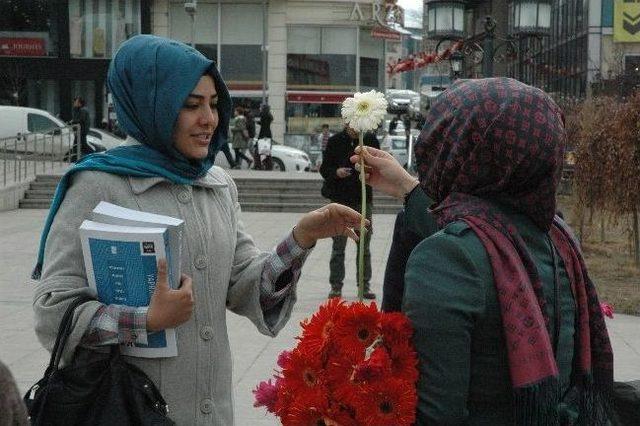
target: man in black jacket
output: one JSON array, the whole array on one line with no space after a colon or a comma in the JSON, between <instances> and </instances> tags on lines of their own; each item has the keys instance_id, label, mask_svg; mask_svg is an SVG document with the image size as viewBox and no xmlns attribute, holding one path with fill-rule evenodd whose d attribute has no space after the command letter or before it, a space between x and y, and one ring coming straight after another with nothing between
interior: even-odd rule
<instances>
[{"instance_id":1,"label":"man in black jacket","mask_svg":"<svg viewBox=\"0 0 640 426\"><path fill-rule=\"evenodd\" d=\"M80 143L80 156L82 157L91 153L92 151L89 147L87 140L88 131L91 126L91 121L90 114L86 106L85 100L80 96L76 96L73 102L72 117L71 124L78 124L80 128L80 139L78 142L76 134L76 139L74 142L74 147L72 153L73 161L77 161L77 144Z\"/></svg>"},{"instance_id":2,"label":"man in black jacket","mask_svg":"<svg viewBox=\"0 0 640 426\"><path fill-rule=\"evenodd\" d=\"M359 175L354 168L349 159L358 143L358 134L347 125L341 132L329 138L324 154L320 172L324 179L322 195L334 202L349 206L355 210L359 211L361 202L361 189ZM347 240L346 236L333 237L332 252L330 262L330 278L331 290L328 297L340 297L345 275L344 259ZM371 227L365 236L364 250L364 299L375 299L376 295L370 290L371 268L371 261L369 248ZM366 192L367 212L366 216L371 222L372 218L372 188L367 185ZM364 137L364 145L379 148L379 144L374 134L368 132Z\"/></svg>"}]
</instances>

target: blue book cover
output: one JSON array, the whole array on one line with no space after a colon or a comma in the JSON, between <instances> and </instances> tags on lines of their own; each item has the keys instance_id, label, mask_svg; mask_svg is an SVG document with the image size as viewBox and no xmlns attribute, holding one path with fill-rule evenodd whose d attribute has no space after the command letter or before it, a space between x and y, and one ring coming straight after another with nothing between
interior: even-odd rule
<instances>
[{"instance_id":1,"label":"blue book cover","mask_svg":"<svg viewBox=\"0 0 640 426\"><path fill-rule=\"evenodd\" d=\"M150 228L114 225L88 221L84 221L80 228L80 234L83 248L83 252L89 285L96 291L99 300L104 303L137 307L148 306L155 287L157 276L157 261L165 257L169 266L169 272L171 276L171 250L169 249L167 228ZM168 357L177 355L177 347L175 339L175 330L170 329L148 335L146 344L139 343L121 348L124 354L143 357Z\"/></svg>"}]
</instances>

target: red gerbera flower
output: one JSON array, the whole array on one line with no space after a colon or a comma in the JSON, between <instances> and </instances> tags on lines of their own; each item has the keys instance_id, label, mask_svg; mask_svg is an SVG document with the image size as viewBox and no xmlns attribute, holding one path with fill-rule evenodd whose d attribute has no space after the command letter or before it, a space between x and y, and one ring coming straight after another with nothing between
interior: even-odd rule
<instances>
[{"instance_id":1,"label":"red gerbera flower","mask_svg":"<svg viewBox=\"0 0 640 426\"><path fill-rule=\"evenodd\" d=\"M329 409L329 402L327 396L329 392L325 389L318 388L313 392L306 395L296 395L291 403L287 415L281 418L283 425L288 426L307 426L326 425L326 415Z\"/></svg>"},{"instance_id":2,"label":"red gerbera flower","mask_svg":"<svg viewBox=\"0 0 640 426\"><path fill-rule=\"evenodd\" d=\"M274 405L274 413L283 420L287 416L294 396L290 389L287 388L284 384L284 379L281 377L277 378L276 377L277 398Z\"/></svg>"},{"instance_id":3,"label":"red gerbera flower","mask_svg":"<svg viewBox=\"0 0 640 426\"><path fill-rule=\"evenodd\" d=\"M291 352L288 362L287 361L282 371L283 379L283 385L287 387L293 394L304 394L308 391L312 391L321 385L321 380L322 364L320 358L301 351L299 346Z\"/></svg>"},{"instance_id":4,"label":"red gerbera flower","mask_svg":"<svg viewBox=\"0 0 640 426\"><path fill-rule=\"evenodd\" d=\"M363 360L364 355L358 355L353 353L340 356L329 357L324 374L325 379L332 395L332 400L340 402L350 407L353 404L355 396L360 390L359 384L353 381L355 369L358 363Z\"/></svg>"},{"instance_id":5,"label":"red gerbera flower","mask_svg":"<svg viewBox=\"0 0 640 426\"><path fill-rule=\"evenodd\" d=\"M340 352L344 353L351 352L362 352L369 347L380 333L379 323L380 319L380 314L375 303L368 306L360 302L352 304L340 317L337 321L333 330L332 339L334 343L334 348Z\"/></svg>"},{"instance_id":6,"label":"red gerbera flower","mask_svg":"<svg viewBox=\"0 0 640 426\"><path fill-rule=\"evenodd\" d=\"M330 400L330 406L326 413L325 418L325 424L328 426L359 426L355 418L355 410L349 408L343 404L336 403L336 402L331 403Z\"/></svg>"},{"instance_id":7,"label":"red gerbera flower","mask_svg":"<svg viewBox=\"0 0 640 426\"><path fill-rule=\"evenodd\" d=\"M356 365L357 365L364 360L364 351L360 352L349 352L345 353L330 351L325 366L324 375L325 379L331 388L350 380L353 376Z\"/></svg>"},{"instance_id":8,"label":"red gerbera flower","mask_svg":"<svg viewBox=\"0 0 640 426\"><path fill-rule=\"evenodd\" d=\"M383 376L391 373L391 360L387 351L384 347L380 346L374 350L369 359L364 360L355 367L352 379L352 381L359 383L367 383L376 380L381 379Z\"/></svg>"},{"instance_id":9,"label":"red gerbera flower","mask_svg":"<svg viewBox=\"0 0 640 426\"><path fill-rule=\"evenodd\" d=\"M393 377L401 379L413 384L417 381L419 374L417 368L418 361L416 352L408 340L401 343L399 342L391 347L387 346L391 360L391 369Z\"/></svg>"},{"instance_id":10,"label":"red gerbera flower","mask_svg":"<svg viewBox=\"0 0 640 426\"><path fill-rule=\"evenodd\" d=\"M319 354L325 347L328 342L332 330L335 325L336 321L340 314L346 310L346 306L342 300L338 298L331 298L328 302L321 306L317 312L308 320L301 323L303 329L302 340L310 351L315 354Z\"/></svg>"},{"instance_id":11,"label":"red gerbera flower","mask_svg":"<svg viewBox=\"0 0 640 426\"><path fill-rule=\"evenodd\" d=\"M390 379L381 381L366 386L366 391L362 393L359 404L356 407L356 417L358 424L370 426L406 426L413 424L415 420L415 410L417 399L416 391L414 386L409 386L406 382L396 379Z\"/></svg>"},{"instance_id":12,"label":"red gerbera flower","mask_svg":"<svg viewBox=\"0 0 640 426\"><path fill-rule=\"evenodd\" d=\"M388 313L382 313L381 318L381 331L383 335L384 342L390 346L400 343L407 342L412 337L413 331L411 324L408 319L404 314L397 312L390 312Z\"/></svg>"}]
</instances>

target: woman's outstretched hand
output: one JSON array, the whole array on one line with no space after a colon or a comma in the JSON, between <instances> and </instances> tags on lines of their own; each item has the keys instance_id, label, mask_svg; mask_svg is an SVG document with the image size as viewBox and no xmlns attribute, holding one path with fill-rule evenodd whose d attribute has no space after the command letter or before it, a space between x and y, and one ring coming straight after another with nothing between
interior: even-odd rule
<instances>
[{"instance_id":1,"label":"woman's outstretched hand","mask_svg":"<svg viewBox=\"0 0 640 426\"><path fill-rule=\"evenodd\" d=\"M346 206L336 203L332 203L305 214L300 220L293 230L293 235L298 244L304 248L311 248L316 242L319 239L342 235L346 236L358 242L358 237L352 228L359 228L361 217L360 213ZM366 219L366 225L369 226L370 222Z\"/></svg>"},{"instance_id":2,"label":"woman's outstretched hand","mask_svg":"<svg viewBox=\"0 0 640 426\"><path fill-rule=\"evenodd\" d=\"M189 320L192 314L194 303L192 284L192 279L183 273L182 275L179 289L171 289L168 282L167 263L165 259L160 259L158 262L156 286L147 312L147 331L153 332L175 327Z\"/></svg>"},{"instance_id":3,"label":"woman's outstretched hand","mask_svg":"<svg viewBox=\"0 0 640 426\"><path fill-rule=\"evenodd\" d=\"M359 169L360 156L364 157L366 183L372 187L391 196L401 199L413 189L418 184L418 180L404 169L390 153L371 147L365 147L362 153L360 147L355 147L355 153L349 160L356 165L356 169Z\"/></svg>"}]
</instances>

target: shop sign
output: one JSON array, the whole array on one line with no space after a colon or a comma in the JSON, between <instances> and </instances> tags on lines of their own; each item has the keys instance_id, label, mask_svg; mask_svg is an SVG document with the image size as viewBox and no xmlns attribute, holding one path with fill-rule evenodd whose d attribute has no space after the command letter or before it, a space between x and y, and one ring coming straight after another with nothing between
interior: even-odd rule
<instances>
[{"instance_id":1,"label":"shop sign","mask_svg":"<svg viewBox=\"0 0 640 426\"><path fill-rule=\"evenodd\" d=\"M44 39L38 38L26 38L4 37L0 37L0 55L9 56L47 56L46 47L46 43Z\"/></svg>"},{"instance_id":2,"label":"shop sign","mask_svg":"<svg viewBox=\"0 0 640 426\"><path fill-rule=\"evenodd\" d=\"M376 0L371 3L371 20L382 26L387 27L393 24L404 26L404 11L402 7L396 4L398 0ZM359 2L354 2L350 14L349 20L356 21L366 21L365 17Z\"/></svg>"},{"instance_id":3,"label":"shop sign","mask_svg":"<svg viewBox=\"0 0 640 426\"><path fill-rule=\"evenodd\" d=\"M340 104L349 97L354 95L350 93L326 93L328 92L321 93L292 93L290 91L287 95L287 102L294 103L303 103L326 104Z\"/></svg>"},{"instance_id":4,"label":"shop sign","mask_svg":"<svg viewBox=\"0 0 640 426\"><path fill-rule=\"evenodd\" d=\"M371 32L371 36L374 38L396 41L401 41L401 34L398 32L388 28L380 26L377 26L372 28Z\"/></svg>"},{"instance_id":5,"label":"shop sign","mask_svg":"<svg viewBox=\"0 0 640 426\"><path fill-rule=\"evenodd\" d=\"M640 0L615 0L614 7L614 41L619 42L640 42Z\"/></svg>"}]
</instances>

